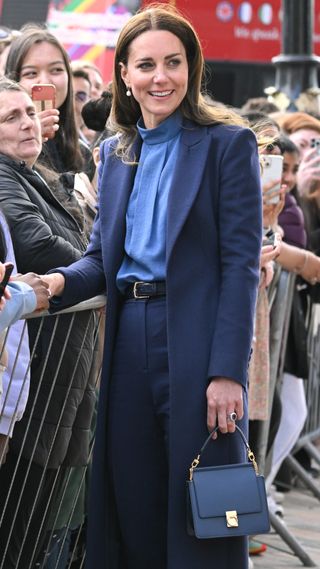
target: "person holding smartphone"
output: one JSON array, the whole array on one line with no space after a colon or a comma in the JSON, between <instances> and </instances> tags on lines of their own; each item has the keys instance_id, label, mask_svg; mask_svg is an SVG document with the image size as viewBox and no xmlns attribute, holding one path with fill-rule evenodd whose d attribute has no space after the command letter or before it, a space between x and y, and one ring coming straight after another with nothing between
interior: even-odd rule
<instances>
[{"instance_id":1,"label":"person holding smartphone","mask_svg":"<svg viewBox=\"0 0 320 569\"><path fill-rule=\"evenodd\" d=\"M43 146L40 161L45 165L60 173L65 172L79 172L85 168L85 160L89 159L89 154L82 144L80 146L74 111L72 76L68 55L56 37L46 29L35 24L27 24L22 27L20 35L12 42L6 64L5 72L6 76L20 83L27 91L31 95L32 86L36 84L53 84L56 89L56 108L42 111L39 116L41 123L43 137L48 139Z\"/></svg>"},{"instance_id":2,"label":"person holding smartphone","mask_svg":"<svg viewBox=\"0 0 320 569\"><path fill-rule=\"evenodd\" d=\"M320 120L306 113L300 112L295 113L291 113L279 118L279 124L284 133L297 145L300 151L301 160L297 176L297 196L304 213L308 237L308 247L318 255L320 252L320 162L319 145L316 143L320 141Z\"/></svg>"}]
</instances>

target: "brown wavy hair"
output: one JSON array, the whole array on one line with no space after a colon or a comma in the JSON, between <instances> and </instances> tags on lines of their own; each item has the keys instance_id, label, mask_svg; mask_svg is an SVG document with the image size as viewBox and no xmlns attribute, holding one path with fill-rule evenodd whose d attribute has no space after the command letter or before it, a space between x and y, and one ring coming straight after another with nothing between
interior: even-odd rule
<instances>
[{"instance_id":1,"label":"brown wavy hair","mask_svg":"<svg viewBox=\"0 0 320 569\"><path fill-rule=\"evenodd\" d=\"M68 170L75 171L83 170L83 163L80 150L78 133L75 121L73 97L72 76L69 59L65 50L56 37L45 28L36 24L28 24L22 27L20 35L12 42L6 64L5 75L16 82L20 82L21 71L25 58L29 50L36 44L40 44L44 42L51 44L60 51L64 62L68 77L68 90L66 99L59 109L60 113L59 122L60 127L55 136L55 141L58 152L66 163Z\"/></svg>"},{"instance_id":2,"label":"brown wavy hair","mask_svg":"<svg viewBox=\"0 0 320 569\"><path fill-rule=\"evenodd\" d=\"M290 135L302 129L309 129L314 130L320 133L320 121L316 118L309 114L304 112L294 112L290 113L286 113L283 115L278 117L277 121L281 129L288 135Z\"/></svg>"},{"instance_id":3,"label":"brown wavy hair","mask_svg":"<svg viewBox=\"0 0 320 569\"><path fill-rule=\"evenodd\" d=\"M169 4L152 4L137 13L125 24L120 33L115 51L112 87L113 93L113 102L108 127L115 133L119 134L116 150L116 154L124 160L128 160L130 153L130 149L137 133L136 124L141 115L140 106L133 96L127 98L126 93L127 89L121 77L121 64L127 65L131 43L140 35L147 31L158 30L168 31L178 37L186 50L189 76L187 93L180 106L181 113L184 117L202 125L217 123L243 125L244 122L240 116L232 110L226 107L213 106L207 103L201 93L201 88L204 71L204 60L199 38L191 23L173 6Z\"/></svg>"}]
</instances>

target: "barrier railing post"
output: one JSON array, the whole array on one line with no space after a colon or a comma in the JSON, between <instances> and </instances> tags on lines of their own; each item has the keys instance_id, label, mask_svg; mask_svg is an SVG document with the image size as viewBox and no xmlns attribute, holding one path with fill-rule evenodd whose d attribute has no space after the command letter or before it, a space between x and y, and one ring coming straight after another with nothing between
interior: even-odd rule
<instances>
[{"instance_id":1,"label":"barrier railing post","mask_svg":"<svg viewBox=\"0 0 320 569\"><path fill-rule=\"evenodd\" d=\"M33 385L33 395L28 408L28 414L32 415L37 407L38 415L34 415L39 423L38 432L31 431L32 438L29 442L30 457L23 454L30 421L26 415L22 439L11 454L10 479L6 473L7 494L2 494L2 510L0 514L0 525L6 536L1 545L0 569L5 569L11 540L21 530L15 525L20 515L21 499L28 486L25 485L27 479L32 480L30 465L36 466L39 472L39 484L33 488L34 501L28 505L30 510L23 538L19 535L19 550L14 546L15 567L30 569L34 567L43 567L52 550L52 540L57 526L59 532L72 530L71 521L91 457L94 433L90 438L90 449L81 454L81 463L71 459L65 463L55 459L55 466L50 465L50 458L56 442L56 447L60 449L61 434L57 433L61 425L65 428L63 421L67 403L69 401L68 413L81 407L82 399L77 396L81 388L84 392L96 393L101 371L101 355L98 346L103 331L100 325L101 311L96 318L96 311L106 305L105 296L99 296L54 314L53 326L47 321L53 316L46 312L29 315L26 320L39 319L32 328L38 332L33 335L33 348L30 352L30 361L25 363L25 376L20 381L22 392L29 369L31 372L30 384L33 378L31 363L38 357L37 352L42 347L41 338L43 322L47 322L50 335L46 344L46 350L35 363L38 371L37 379ZM46 413L50 409L55 421L49 425L53 427L47 446L47 450L42 462L37 463L35 452ZM63 520L68 515L67 527L60 528L56 524L69 482L70 472L77 468L81 469L81 482L77 480L68 497L68 507L65 511ZM74 346L73 331L76 324L76 314L86 310L81 330L78 327L78 337L76 351ZM56 399L56 409L51 408L51 400L54 396L56 386L59 390L63 384L63 400ZM13 373L6 388L0 411L1 418L12 382ZM48 472L50 477L46 478L48 500L44 503L42 495L42 484ZM70 316L64 321L64 327L58 338L60 321L66 313ZM73 551L69 551L70 567L79 539L81 527ZM82 539L81 560L82 568L85 555L85 545ZM73 365L68 368L68 353L73 352ZM90 434L93 430L95 422L91 419L92 407L87 418L91 421ZM47 364L51 357L51 373L47 376ZM6 514L11 495L14 499L10 505L11 511ZM33 523L31 532L33 539L27 536L31 522ZM80 363L82 352L85 357L86 365ZM61 553L64 543L64 537L59 544ZM41 508L37 510L39 496ZM21 395L17 396L16 409ZM56 343L55 349L51 353L51 347ZM21 470L20 465L22 458L24 463ZM11 361L14 370L16 362ZM19 348L15 357L19 358ZM44 392L40 391L44 383ZM77 380L77 373L82 373ZM76 423L76 412L73 419ZM72 428L80 428L72 424ZM23 556L26 548L27 556ZM59 564L59 558L54 563Z\"/></svg>"},{"instance_id":2,"label":"barrier railing post","mask_svg":"<svg viewBox=\"0 0 320 569\"><path fill-rule=\"evenodd\" d=\"M283 368L287 337L294 289L295 275L286 271L279 269L275 276L275 282L271 288L269 296L270 300L270 373L269 398L269 408L268 419L261 422L261 427L259 432L257 446L258 450L256 456L260 469L266 476L270 467L270 456L267 456L267 448L271 414L274 394L277 382L281 376Z\"/></svg>"},{"instance_id":3,"label":"barrier railing post","mask_svg":"<svg viewBox=\"0 0 320 569\"><path fill-rule=\"evenodd\" d=\"M276 384L281 382L283 371L286 348L291 312L295 282L295 275L279 268L269 292L270 310L270 378L269 401L269 409L268 420L262 422L257 445L259 449L257 457L260 470L267 475L271 468L272 453L272 449L267 454L267 448L270 425L271 412ZM270 519L271 525L276 532L306 567L315 567L316 565L286 526L285 522L272 512L270 512Z\"/></svg>"},{"instance_id":4,"label":"barrier railing post","mask_svg":"<svg viewBox=\"0 0 320 569\"><path fill-rule=\"evenodd\" d=\"M294 453L303 448L309 457L320 465L320 453L313 441L320 439L320 304L314 303L312 306L308 338L309 373L306 385L306 394L308 414L302 433L293 450L285 460L293 472L303 483L305 487L311 491L316 498L320 500L320 492L310 473L294 458Z\"/></svg>"}]
</instances>

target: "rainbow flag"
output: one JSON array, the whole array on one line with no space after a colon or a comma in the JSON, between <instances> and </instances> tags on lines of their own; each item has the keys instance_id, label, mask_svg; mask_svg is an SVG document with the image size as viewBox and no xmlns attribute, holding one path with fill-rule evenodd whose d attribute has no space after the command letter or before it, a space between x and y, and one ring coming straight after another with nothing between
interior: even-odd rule
<instances>
[{"instance_id":1,"label":"rainbow flag","mask_svg":"<svg viewBox=\"0 0 320 569\"><path fill-rule=\"evenodd\" d=\"M48 27L65 47L71 60L81 59L95 63L101 71L106 82L111 79L111 73L114 49L120 30L129 18L136 12L140 4L139 0L51 0L48 11L47 22Z\"/></svg>"}]
</instances>

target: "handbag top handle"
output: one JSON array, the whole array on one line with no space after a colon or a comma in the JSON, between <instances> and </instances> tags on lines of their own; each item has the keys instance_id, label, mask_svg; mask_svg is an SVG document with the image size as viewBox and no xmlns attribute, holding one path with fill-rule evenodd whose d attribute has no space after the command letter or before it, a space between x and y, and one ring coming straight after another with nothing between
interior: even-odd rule
<instances>
[{"instance_id":1,"label":"handbag top handle","mask_svg":"<svg viewBox=\"0 0 320 569\"><path fill-rule=\"evenodd\" d=\"M192 462L189 471L189 480L191 481L193 478L193 472L195 468L199 465L201 456L207 446L212 439L212 436L218 431L219 427L217 425L206 439L197 456ZM247 440L241 428L237 425L235 425L236 429L240 434L243 441L246 447L248 459L252 464L257 475L258 475L258 468L254 453L250 448Z\"/></svg>"}]
</instances>

